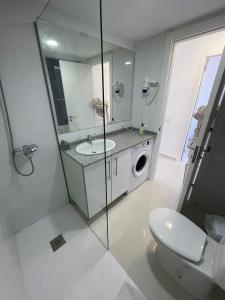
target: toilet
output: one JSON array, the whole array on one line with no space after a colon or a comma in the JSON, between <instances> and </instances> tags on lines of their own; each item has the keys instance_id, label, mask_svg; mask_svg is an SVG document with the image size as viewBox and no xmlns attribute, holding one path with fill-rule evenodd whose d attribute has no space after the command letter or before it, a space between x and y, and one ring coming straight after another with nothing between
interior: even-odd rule
<instances>
[{"instance_id":1,"label":"toilet","mask_svg":"<svg viewBox=\"0 0 225 300\"><path fill-rule=\"evenodd\" d=\"M200 299L207 299L211 291L216 284L225 290L225 245L219 244L211 238L202 230L188 219L186 217L175 211L167 208L156 208L150 213L149 222L150 230L156 243L155 254L159 262L166 271L188 291Z\"/></svg>"}]
</instances>

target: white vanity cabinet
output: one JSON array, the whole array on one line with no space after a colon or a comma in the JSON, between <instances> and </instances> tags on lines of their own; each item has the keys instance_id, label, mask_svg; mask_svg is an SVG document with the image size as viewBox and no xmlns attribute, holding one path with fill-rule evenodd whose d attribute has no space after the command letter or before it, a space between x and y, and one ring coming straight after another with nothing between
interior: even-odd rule
<instances>
[{"instance_id":1,"label":"white vanity cabinet","mask_svg":"<svg viewBox=\"0 0 225 300\"><path fill-rule=\"evenodd\" d=\"M105 163L104 159L101 160L84 167L69 156L62 152L62 156L64 164L70 199L75 203L87 218L91 218L106 207L105 171ZM127 149L107 158L106 163L107 200L108 205L109 204L120 196L128 191L129 185L131 157L131 149Z\"/></svg>"},{"instance_id":2,"label":"white vanity cabinet","mask_svg":"<svg viewBox=\"0 0 225 300\"><path fill-rule=\"evenodd\" d=\"M120 152L119 153L112 156L112 201L113 201L123 194L127 192L129 187L130 170L131 158L131 149L127 149L127 150Z\"/></svg>"},{"instance_id":3,"label":"white vanity cabinet","mask_svg":"<svg viewBox=\"0 0 225 300\"><path fill-rule=\"evenodd\" d=\"M120 196L128 191L129 185L130 170L131 154L131 150L129 149L107 158L106 163L106 168L107 196L107 204L109 204ZM106 203L105 199L106 195L105 186L105 176L104 159L88 166L84 168L84 177L86 189L87 204L88 208L89 216L91 218L105 207Z\"/></svg>"},{"instance_id":4,"label":"white vanity cabinet","mask_svg":"<svg viewBox=\"0 0 225 300\"><path fill-rule=\"evenodd\" d=\"M105 177L105 163L104 159L99 161L94 163L84 168L84 178L86 189L86 194L89 217L90 218L96 214L103 209L106 205L106 200ZM107 191L107 203L111 203L111 157L106 159Z\"/></svg>"}]
</instances>

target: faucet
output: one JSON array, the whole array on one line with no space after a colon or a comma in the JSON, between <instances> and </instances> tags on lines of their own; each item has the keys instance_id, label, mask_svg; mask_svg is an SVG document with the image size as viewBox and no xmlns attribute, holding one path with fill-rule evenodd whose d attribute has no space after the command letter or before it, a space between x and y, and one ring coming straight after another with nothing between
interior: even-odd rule
<instances>
[{"instance_id":1,"label":"faucet","mask_svg":"<svg viewBox=\"0 0 225 300\"><path fill-rule=\"evenodd\" d=\"M34 152L36 152L38 150L38 146L35 144L32 144L28 145L23 145L22 148L16 148L13 150L15 155L20 155L22 154L28 157L29 158L31 158Z\"/></svg>"},{"instance_id":2,"label":"faucet","mask_svg":"<svg viewBox=\"0 0 225 300\"><path fill-rule=\"evenodd\" d=\"M87 137L87 142L91 144L92 144L93 140L93 137L92 136L88 134Z\"/></svg>"},{"instance_id":3,"label":"faucet","mask_svg":"<svg viewBox=\"0 0 225 300\"><path fill-rule=\"evenodd\" d=\"M92 144L94 139L95 139L96 135L95 134L93 135L89 135L88 133L87 138L87 142L91 144Z\"/></svg>"}]
</instances>

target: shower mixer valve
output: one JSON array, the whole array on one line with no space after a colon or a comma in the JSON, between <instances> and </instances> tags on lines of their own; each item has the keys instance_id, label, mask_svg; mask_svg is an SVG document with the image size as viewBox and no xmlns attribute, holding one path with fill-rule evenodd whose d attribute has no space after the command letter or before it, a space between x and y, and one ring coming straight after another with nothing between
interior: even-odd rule
<instances>
[{"instance_id":1,"label":"shower mixer valve","mask_svg":"<svg viewBox=\"0 0 225 300\"><path fill-rule=\"evenodd\" d=\"M21 148L16 148L14 149L14 153L17 155L21 155L21 154L26 156L30 158L32 157L33 153L37 151L38 150L38 146L35 144L32 144L28 145L23 145L21 150Z\"/></svg>"}]
</instances>

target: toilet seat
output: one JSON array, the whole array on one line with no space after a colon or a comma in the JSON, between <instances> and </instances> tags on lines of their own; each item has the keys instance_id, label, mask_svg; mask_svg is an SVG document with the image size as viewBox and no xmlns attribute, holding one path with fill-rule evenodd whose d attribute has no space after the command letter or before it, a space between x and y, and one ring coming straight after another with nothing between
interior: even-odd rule
<instances>
[{"instance_id":1,"label":"toilet seat","mask_svg":"<svg viewBox=\"0 0 225 300\"><path fill-rule=\"evenodd\" d=\"M155 238L159 240L163 244L171 250L180 256L195 263L201 261L203 251L205 246L207 234L203 231L188 219L186 217L175 211L167 208L155 208L151 213L149 217L149 223L150 229Z\"/></svg>"}]
</instances>

